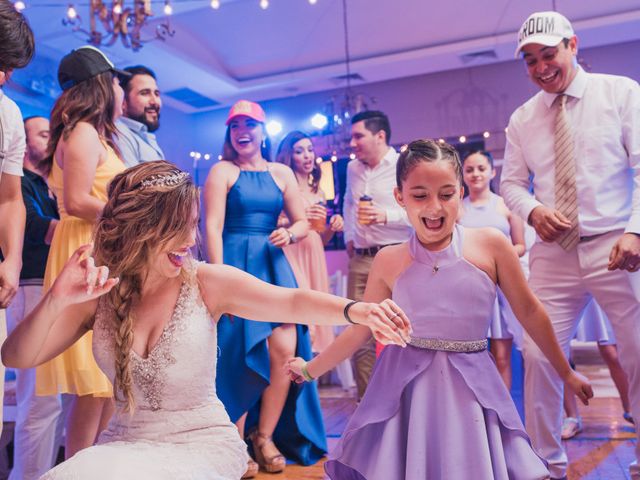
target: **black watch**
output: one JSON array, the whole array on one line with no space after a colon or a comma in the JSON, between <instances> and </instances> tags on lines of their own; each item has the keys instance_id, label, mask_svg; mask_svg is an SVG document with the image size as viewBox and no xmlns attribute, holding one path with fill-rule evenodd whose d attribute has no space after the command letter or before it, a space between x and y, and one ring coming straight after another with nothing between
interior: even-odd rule
<instances>
[{"instance_id":1,"label":"black watch","mask_svg":"<svg viewBox=\"0 0 640 480\"><path fill-rule=\"evenodd\" d=\"M296 235L291 231L287 229L288 230L286 230L289 236L289 243L291 244L296 243L297 239Z\"/></svg>"}]
</instances>

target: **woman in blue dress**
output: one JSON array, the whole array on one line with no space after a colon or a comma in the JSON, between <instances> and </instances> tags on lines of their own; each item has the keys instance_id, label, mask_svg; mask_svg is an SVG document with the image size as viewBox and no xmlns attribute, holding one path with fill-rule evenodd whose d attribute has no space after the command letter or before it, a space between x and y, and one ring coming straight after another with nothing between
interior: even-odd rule
<instances>
[{"instance_id":1,"label":"woman in blue dress","mask_svg":"<svg viewBox=\"0 0 640 480\"><path fill-rule=\"evenodd\" d=\"M294 174L288 166L269 162L268 139L264 129L265 113L258 104L241 99L229 112L222 160L212 167L205 184L204 197L208 254L211 262L232 265L274 285L296 288L296 280L281 248L307 236L308 228L303 203ZM283 369L286 359L294 355L311 359L310 339L307 327L292 324L290 319L282 319L282 323L263 323L230 316L220 320L218 327L220 354L217 381L218 394L243 437L247 436L256 460L264 470L273 473L284 470L286 458L304 465L313 464L326 453L326 441L318 394L315 385L292 386ZM277 228L278 214L284 210L291 222L288 228ZM245 479L257 474L257 465L250 461Z\"/></svg>"}]
</instances>

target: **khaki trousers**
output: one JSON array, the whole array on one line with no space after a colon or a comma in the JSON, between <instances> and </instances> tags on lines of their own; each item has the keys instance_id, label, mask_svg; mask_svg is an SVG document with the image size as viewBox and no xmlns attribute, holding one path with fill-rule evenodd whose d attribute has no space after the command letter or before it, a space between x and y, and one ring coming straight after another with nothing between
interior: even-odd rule
<instances>
[{"instance_id":1,"label":"khaki trousers","mask_svg":"<svg viewBox=\"0 0 640 480\"><path fill-rule=\"evenodd\" d=\"M353 355L352 360L358 396L360 400L364 394L370 378L376 360L375 351L375 341L373 337ZM362 255L354 254L349 263L347 291L347 296L354 300L362 300L371 267L374 257Z\"/></svg>"}]
</instances>

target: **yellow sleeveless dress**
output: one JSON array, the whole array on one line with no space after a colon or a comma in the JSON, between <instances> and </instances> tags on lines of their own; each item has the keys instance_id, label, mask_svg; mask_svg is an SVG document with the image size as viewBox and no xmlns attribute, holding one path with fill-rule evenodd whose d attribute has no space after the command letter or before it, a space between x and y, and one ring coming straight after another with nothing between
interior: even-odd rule
<instances>
[{"instance_id":1,"label":"yellow sleeveless dress","mask_svg":"<svg viewBox=\"0 0 640 480\"><path fill-rule=\"evenodd\" d=\"M51 395L59 393L69 393L81 396L90 395L101 397L112 397L112 387L111 382L98 367L92 352L92 332L88 332L67 350L51 360L37 367L36 372L36 395ZM44 281L44 291L48 290L68 259L79 246L92 242L94 223L68 214L64 208L63 195L63 172L54 159L49 179L49 186L56 195L61 219L55 230L46 267ZM107 151L106 161L98 165L90 195L103 201L107 201L107 186L114 176L127 168L112 149L105 144Z\"/></svg>"}]
</instances>

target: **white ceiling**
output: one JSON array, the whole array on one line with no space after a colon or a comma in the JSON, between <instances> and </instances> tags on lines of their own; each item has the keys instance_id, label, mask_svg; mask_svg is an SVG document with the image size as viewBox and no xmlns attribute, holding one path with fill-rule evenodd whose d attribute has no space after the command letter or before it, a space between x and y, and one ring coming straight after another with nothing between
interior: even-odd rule
<instances>
[{"instance_id":1,"label":"white ceiling","mask_svg":"<svg viewBox=\"0 0 640 480\"><path fill-rule=\"evenodd\" d=\"M306 0L271 0L267 11L260 8L257 0L221 0L220 10L209 8L209 0L174 0L174 14L170 20L176 34L167 40L148 43L137 53L117 44L103 49L118 66L144 63L156 71L162 91L170 91L186 87L226 106L242 96L261 100L335 88L345 83L334 78L345 74L345 59L342 0L318 0L314 6ZM360 75L365 83L509 60L513 58L516 33L524 19L533 11L552 9L552 0L347 0L349 40L352 60L351 71ZM572 20L582 47L591 47L640 39L640 0L556 0L556 8ZM87 43L83 36L62 25L67 3L47 0L26 0L29 7L25 11L36 33L39 56L56 62L71 49ZM165 96L166 103L187 113L202 111ZM153 2L156 23L163 19L162 4ZM85 1L76 5L81 16L86 16L88 9Z\"/></svg>"}]
</instances>

